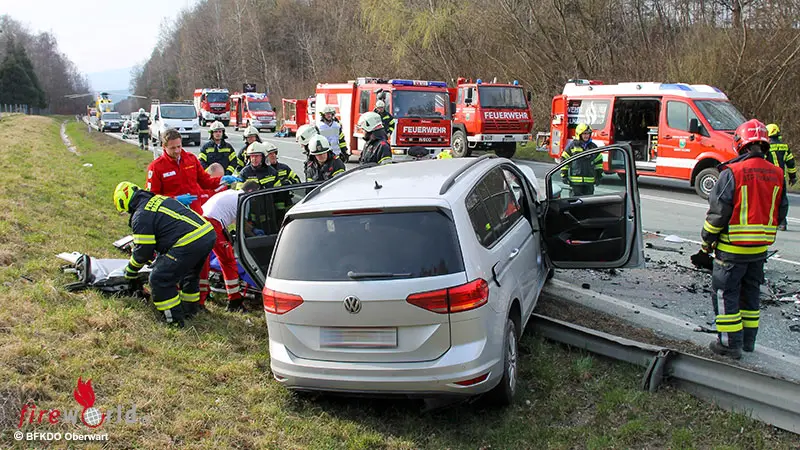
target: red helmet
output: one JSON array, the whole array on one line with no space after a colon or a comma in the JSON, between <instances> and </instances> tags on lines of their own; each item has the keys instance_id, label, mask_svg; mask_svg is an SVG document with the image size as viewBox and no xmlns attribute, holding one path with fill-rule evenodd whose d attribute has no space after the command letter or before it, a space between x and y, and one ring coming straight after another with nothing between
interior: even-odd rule
<instances>
[{"instance_id":1,"label":"red helmet","mask_svg":"<svg viewBox=\"0 0 800 450\"><path fill-rule=\"evenodd\" d=\"M753 142L759 142L762 144L762 148L768 149L770 142L766 126L761 122L756 119L752 119L740 125L736 130L733 137L733 146L737 153L741 153L744 147Z\"/></svg>"}]
</instances>

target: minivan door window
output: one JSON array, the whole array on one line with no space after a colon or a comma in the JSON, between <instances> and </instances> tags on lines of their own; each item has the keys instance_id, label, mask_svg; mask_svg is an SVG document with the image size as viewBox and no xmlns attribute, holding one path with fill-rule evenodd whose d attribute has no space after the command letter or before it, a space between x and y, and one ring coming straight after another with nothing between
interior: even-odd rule
<instances>
[{"instance_id":1,"label":"minivan door window","mask_svg":"<svg viewBox=\"0 0 800 450\"><path fill-rule=\"evenodd\" d=\"M522 217L520 205L516 197L511 191L501 170L495 168L481 180L467 197L466 205L476 236L484 247L490 247Z\"/></svg>"}]
</instances>

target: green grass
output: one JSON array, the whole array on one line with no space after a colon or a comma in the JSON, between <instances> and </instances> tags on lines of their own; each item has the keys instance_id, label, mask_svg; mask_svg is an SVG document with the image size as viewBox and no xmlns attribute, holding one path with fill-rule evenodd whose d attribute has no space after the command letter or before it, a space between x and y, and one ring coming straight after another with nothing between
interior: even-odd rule
<instances>
[{"instance_id":1,"label":"green grass","mask_svg":"<svg viewBox=\"0 0 800 450\"><path fill-rule=\"evenodd\" d=\"M642 369L596 357L579 350L552 344L528 333L521 341L520 382L516 405L506 409L494 409L479 403L423 413L419 402L300 396L287 392L271 379L264 314L235 315L211 304L211 314L192 321L189 328L174 331L159 324L152 306L129 297L107 297L94 292L68 293L62 287L75 278L61 273L55 253L77 250L98 257L123 257L110 243L128 233L127 216L117 214L111 203L112 188L122 179L141 183L151 154L97 133L87 134L85 127L73 122L67 129L81 156L68 153L58 137L59 122L48 118L27 116L0 121L3 140L0 162L10 169L0 181L0 351L0 448L32 448L40 445L12 440L22 403L32 401L41 409L72 409L78 406L71 396L78 377L91 378L100 410L136 403L138 415L149 416L149 423L102 425L110 440L103 448L202 448L347 449L466 448L519 449L700 448L785 449L800 447L800 437L778 431L738 414L728 413L667 387L654 394L638 390ZM23 430L88 432L84 426L25 425ZM100 444L60 443L56 447L102 448Z\"/></svg>"},{"instance_id":2,"label":"green grass","mask_svg":"<svg viewBox=\"0 0 800 450\"><path fill-rule=\"evenodd\" d=\"M524 146L518 143L514 158L518 159L539 161L544 162L553 163L554 161L547 151L538 151L536 148L535 142L529 142Z\"/></svg>"}]
</instances>

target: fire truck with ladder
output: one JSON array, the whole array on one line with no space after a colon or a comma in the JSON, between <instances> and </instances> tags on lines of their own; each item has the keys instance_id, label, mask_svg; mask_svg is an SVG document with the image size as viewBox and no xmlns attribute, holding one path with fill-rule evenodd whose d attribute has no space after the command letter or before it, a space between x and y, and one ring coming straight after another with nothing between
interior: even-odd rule
<instances>
[{"instance_id":1,"label":"fire truck with ladder","mask_svg":"<svg viewBox=\"0 0 800 450\"><path fill-rule=\"evenodd\" d=\"M228 126L231 118L229 92L227 89L216 89L203 88L199 89L195 89L193 98L195 108L197 109L199 122L200 126L204 126L215 121L221 121L223 125Z\"/></svg>"},{"instance_id":2,"label":"fire truck with ladder","mask_svg":"<svg viewBox=\"0 0 800 450\"><path fill-rule=\"evenodd\" d=\"M455 88L449 88L450 100L453 104L453 130L452 141L453 155L457 157L469 156L473 150L493 149L500 157L513 158L518 143L525 144L532 140L531 131L533 124L529 103L530 93L526 96L522 88L516 80L509 84L495 83L485 83L479 78L475 82L459 77Z\"/></svg>"},{"instance_id":3,"label":"fire truck with ladder","mask_svg":"<svg viewBox=\"0 0 800 450\"><path fill-rule=\"evenodd\" d=\"M414 159L408 153L409 148L418 147L425 148L431 156L435 156L443 150L450 149L450 142L452 126L449 97L446 82L403 79L386 79L370 77L362 77L344 83L318 84L316 90L315 111L320 112L327 106L334 106L352 155L359 155L365 144L364 139L358 139L364 135L356 127L360 115L373 110L377 100L383 100L396 121L394 132L388 137L394 160L401 161ZM316 119L318 125L321 119L318 113Z\"/></svg>"},{"instance_id":4,"label":"fire truck with ladder","mask_svg":"<svg viewBox=\"0 0 800 450\"><path fill-rule=\"evenodd\" d=\"M569 141L573 138L575 125L586 122L592 129L592 139L599 146L625 143L630 145L635 154L637 175L687 180L701 198L707 198L719 178L718 165L737 156L732 148L733 132L745 119L722 91L712 86L653 82L631 82L607 85L595 80L569 80L562 93L553 98L548 148L550 155L558 160ZM604 154L604 170L608 173L619 172L624 161L609 160Z\"/></svg>"}]
</instances>

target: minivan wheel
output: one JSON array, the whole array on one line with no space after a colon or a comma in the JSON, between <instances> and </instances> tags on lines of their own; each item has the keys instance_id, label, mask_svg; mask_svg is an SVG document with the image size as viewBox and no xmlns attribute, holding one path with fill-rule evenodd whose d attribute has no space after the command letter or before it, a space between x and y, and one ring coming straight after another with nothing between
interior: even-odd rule
<instances>
[{"instance_id":1,"label":"minivan wheel","mask_svg":"<svg viewBox=\"0 0 800 450\"><path fill-rule=\"evenodd\" d=\"M518 348L516 324L508 317L505 329L505 334L503 347L504 359L504 372L499 384L488 393L488 397L491 402L501 406L507 406L512 404L516 390L516 385L518 372L517 368Z\"/></svg>"}]
</instances>

